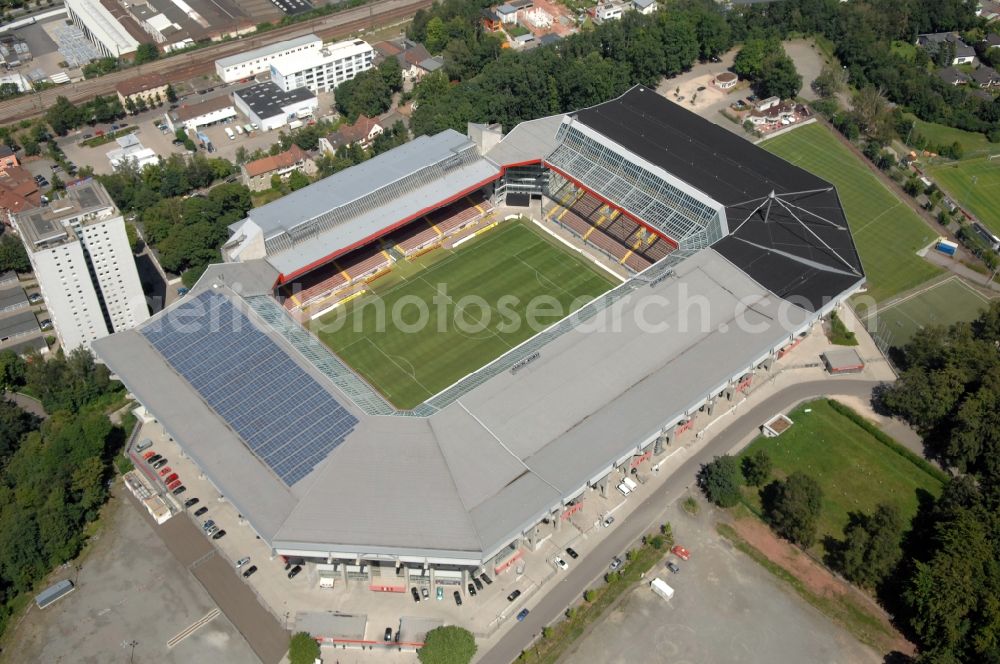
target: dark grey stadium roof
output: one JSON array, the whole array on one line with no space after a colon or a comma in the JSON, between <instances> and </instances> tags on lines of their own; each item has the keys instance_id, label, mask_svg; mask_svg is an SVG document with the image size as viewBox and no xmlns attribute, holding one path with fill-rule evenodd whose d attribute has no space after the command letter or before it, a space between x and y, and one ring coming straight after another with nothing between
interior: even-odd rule
<instances>
[{"instance_id":1,"label":"dark grey stadium roof","mask_svg":"<svg viewBox=\"0 0 1000 664\"><path fill-rule=\"evenodd\" d=\"M578 112L576 119L650 162L679 177L725 206L731 234L716 243L713 247L763 285L783 297L793 297L815 311L826 297L834 297L864 274L836 189L825 181L639 85L618 98Z\"/></svg>"}]
</instances>

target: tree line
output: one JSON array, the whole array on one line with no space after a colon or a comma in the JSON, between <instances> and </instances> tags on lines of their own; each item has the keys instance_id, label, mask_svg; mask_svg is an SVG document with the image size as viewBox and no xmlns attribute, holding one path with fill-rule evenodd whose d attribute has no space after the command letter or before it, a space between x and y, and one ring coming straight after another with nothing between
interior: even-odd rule
<instances>
[{"instance_id":1,"label":"tree line","mask_svg":"<svg viewBox=\"0 0 1000 664\"><path fill-rule=\"evenodd\" d=\"M5 630L21 594L40 591L40 583L52 569L76 556L86 541L85 527L95 520L108 495L108 481L113 475L113 460L124 441L125 432L111 423L103 409L124 393L120 384L110 380L107 368L96 364L88 351L78 350L71 354L45 359L36 354L25 360L8 351L0 352L0 387L32 393L41 399L49 415L43 422L9 402L0 399L0 533L0 634Z\"/></svg>"}]
</instances>

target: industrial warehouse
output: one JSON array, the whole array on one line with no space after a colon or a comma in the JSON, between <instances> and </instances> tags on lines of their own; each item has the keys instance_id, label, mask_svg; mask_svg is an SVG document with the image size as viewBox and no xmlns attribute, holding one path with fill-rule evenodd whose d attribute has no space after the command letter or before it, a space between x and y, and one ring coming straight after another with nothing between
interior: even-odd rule
<instances>
[{"instance_id":1,"label":"industrial warehouse","mask_svg":"<svg viewBox=\"0 0 1000 664\"><path fill-rule=\"evenodd\" d=\"M702 411L713 409L864 284L863 270L834 187L639 86L616 99L573 113L524 122L503 136L497 127L471 126L467 137L451 130L415 140L252 211L236 225L222 255L228 262L212 266L184 299L135 328L94 342L94 350L276 554L304 558L320 583L324 577L401 589L423 580L465 587L471 573L497 573L563 523L562 515L662 455ZM548 326L496 353L470 371L424 391L412 404L379 378L322 342L311 323L361 302L377 279L389 279L421 256L448 246L449 259L481 260L474 251L518 222L543 234L550 228L577 239L578 254L615 276L612 286ZM506 265L489 264L485 272L501 280ZM423 365L400 370L416 382Z\"/></svg>"}]
</instances>

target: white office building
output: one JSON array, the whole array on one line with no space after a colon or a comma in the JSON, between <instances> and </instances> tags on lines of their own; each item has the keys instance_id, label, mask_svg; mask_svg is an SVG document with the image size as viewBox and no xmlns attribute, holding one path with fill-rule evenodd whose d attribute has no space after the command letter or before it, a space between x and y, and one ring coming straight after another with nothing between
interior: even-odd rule
<instances>
[{"instance_id":1,"label":"white office building","mask_svg":"<svg viewBox=\"0 0 1000 664\"><path fill-rule=\"evenodd\" d=\"M274 82L268 81L243 88L233 93L234 106L262 131L269 131L297 121L301 124L302 120L313 115L318 106L317 97L306 88L297 88L287 91L280 89Z\"/></svg>"},{"instance_id":2,"label":"white office building","mask_svg":"<svg viewBox=\"0 0 1000 664\"><path fill-rule=\"evenodd\" d=\"M368 43L362 40L350 40L324 46L316 52L312 50L279 59L270 65L271 79L281 90L288 91L298 88L307 88L315 93L327 92L373 66L375 51Z\"/></svg>"},{"instance_id":3,"label":"white office building","mask_svg":"<svg viewBox=\"0 0 1000 664\"><path fill-rule=\"evenodd\" d=\"M234 82L263 73L268 72L272 63L283 58L304 53L318 53L323 43L321 39L312 33L293 39L280 42L242 53L217 60L215 66L217 75L226 83Z\"/></svg>"},{"instance_id":4,"label":"white office building","mask_svg":"<svg viewBox=\"0 0 1000 664\"><path fill-rule=\"evenodd\" d=\"M89 179L67 187L65 198L55 200L48 206L21 213L15 217L15 224L26 247L32 266L63 349L68 352L112 333L130 329L146 320L149 313L126 232L123 218L106 191L96 180Z\"/></svg>"},{"instance_id":5,"label":"white office building","mask_svg":"<svg viewBox=\"0 0 1000 664\"><path fill-rule=\"evenodd\" d=\"M131 55L138 49L139 42L112 14L99 0L66 0L65 4L70 18L74 24L80 28L86 36L98 49L104 56L116 58Z\"/></svg>"}]
</instances>

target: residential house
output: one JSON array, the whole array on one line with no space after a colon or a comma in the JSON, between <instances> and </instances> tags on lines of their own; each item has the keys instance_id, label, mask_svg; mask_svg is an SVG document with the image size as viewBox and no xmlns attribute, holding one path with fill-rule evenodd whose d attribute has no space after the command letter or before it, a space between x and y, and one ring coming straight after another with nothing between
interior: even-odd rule
<instances>
[{"instance_id":1,"label":"residential house","mask_svg":"<svg viewBox=\"0 0 1000 664\"><path fill-rule=\"evenodd\" d=\"M983 40L987 47L991 49L994 48L1000 48L1000 35L993 33L989 33Z\"/></svg>"},{"instance_id":2,"label":"residential house","mask_svg":"<svg viewBox=\"0 0 1000 664\"><path fill-rule=\"evenodd\" d=\"M945 67L936 72L939 77L947 83L951 85L956 86L968 83L970 80L970 76L954 67Z\"/></svg>"},{"instance_id":3,"label":"residential house","mask_svg":"<svg viewBox=\"0 0 1000 664\"><path fill-rule=\"evenodd\" d=\"M169 83L161 74L151 73L126 80L116 86L116 91L120 102L125 109L129 108L129 102L136 107L142 100L148 105L154 104L158 101L162 103L167 101L167 90Z\"/></svg>"},{"instance_id":4,"label":"residential house","mask_svg":"<svg viewBox=\"0 0 1000 664\"><path fill-rule=\"evenodd\" d=\"M993 68L983 65L972 72L971 77L974 82L983 88L991 88L1000 85L1000 74Z\"/></svg>"},{"instance_id":5,"label":"residential house","mask_svg":"<svg viewBox=\"0 0 1000 664\"><path fill-rule=\"evenodd\" d=\"M603 22L613 20L621 20L623 13L623 8L619 5L610 3L598 5L598 6L592 10L592 14L596 22Z\"/></svg>"},{"instance_id":6,"label":"residential house","mask_svg":"<svg viewBox=\"0 0 1000 664\"><path fill-rule=\"evenodd\" d=\"M380 62L393 56L399 61L404 78L416 82L426 74L439 69L443 66L443 58L439 56L432 56L422 44L405 39L398 42L385 41L374 44L373 48L377 54L376 62Z\"/></svg>"},{"instance_id":7,"label":"residential house","mask_svg":"<svg viewBox=\"0 0 1000 664\"><path fill-rule=\"evenodd\" d=\"M325 137L319 138L320 150L333 155L339 147L357 144L366 149L370 147L375 138L383 133L385 129L380 119L361 115L353 124L341 126L337 131Z\"/></svg>"},{"instance_id":8,"label":"residential house","mask_svg":"<svg viewBox=\"0 0 1000 664\"><path fill-rule=\"evenodd\" d=\"M298 145L292 144L289 149L276 155L266 157L249 162L241 167L242 181L251 191L263 191L271 187L271 179L275 174L283 180L287 180L293 171L299 171L306 175L311 176L315 175L318 169L313 159Z\"/></svg>"},{"instance_id":9,"label":"residential house","mask_svg":"<svg viewBox=\"0 0 1000 664\"><path fill-rule=\"evenodd\" d=\"M916 44L932 56L942 47L954 47L954 53L951 65L972 64L975 59L975 50L967 44L954 32L946 33L931 33L918 35Z\"/></svg>"},{"instance_id":10,"label":"residential house","mask_svg":"<svg viewBox=\"0 0 1000 664\"><path fill-rule=\"evenodd\" d=\"M30 172L19 166L14 166L0 173L0 221L6 224L12 223L12 215L41 206L42 197L37 184Z\"/></svg>"},{"instance_id":11,"label":"residential house","mask_svg":"<svg viewBox=\"0 0 1000 664\"><path fill-rule=\"evenodd\" d=\"M503 25L503 21L496 11L489 9L484 9L482 12L481 21L483 28L490 32L496 32L501 30Z\"/></svg>"},{"instance_id":12,"label":"residential house","mask_svg":"<svg viewBox=\"0 0 1000 664\"><path fill-rule=\"evenodd\" d=\"M6 172L8 168L19 167L20 164L14 151L7 144L0 144L0 174Z\"/></svg>"},{"instance_id":13,"label":"residential house","mask_svg":"<svg viewBox=\"0 0 1000 664\"><path fill-rule=\"evenodd\" d=\"M658 6L656 0L632 0L632 6L635 11L645 15L651 14L657 10Z\"/></svg>"},{"instance_id":14,"label":"residential house","mask_svg":"<svg viewBox=\"0 0 1000 664\"><path fill-rule=\"evenodd\" d=\"M517 19L518 9L509 4L503 4L496 8L495 11L503 24L512 25L517 24Z\"/></svg>"},{"instance_id":15,"label":"residential house","mask_svg":"<svg viewBox=\"0 0 1000 664\"><path fill-rule=\"evenodd\" d=\"M979 17L984 18L988 22L996 20L1000 17L1000 3L989 0L982 0L976 13Z\"/></svg>"}]
</instances>

